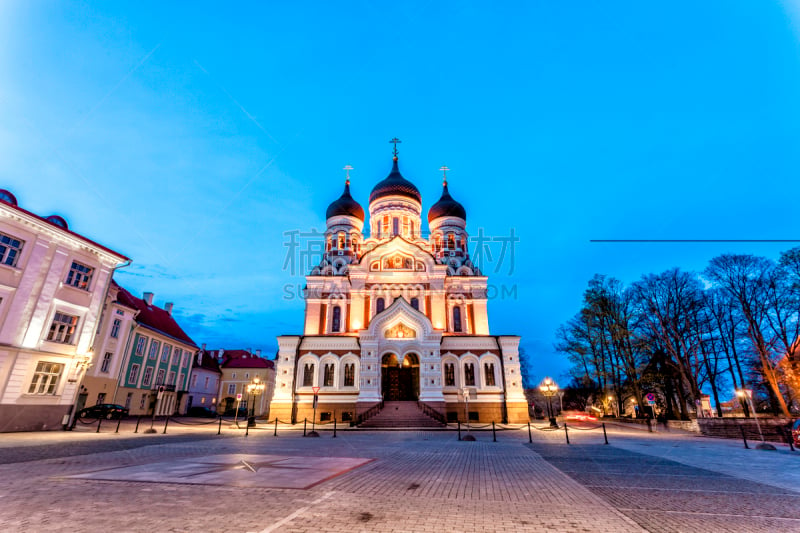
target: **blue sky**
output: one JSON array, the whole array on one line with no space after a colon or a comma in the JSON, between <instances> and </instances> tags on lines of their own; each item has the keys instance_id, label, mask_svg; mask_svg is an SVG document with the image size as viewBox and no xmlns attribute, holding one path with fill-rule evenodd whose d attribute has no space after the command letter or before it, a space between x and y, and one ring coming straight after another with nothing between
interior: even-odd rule
<instances>
[{"instance_id":1,"label":"blue sky","mask_svg":"<svg viewBox=\"0 0 800 533\"><path fill-rule=\"evenodd\" d=\"M1 2L0 10L0 186L15 192L22 206L42 215L61 214L71 228L134 258L134 265L119 274L119 282L134 292L153 291L159 304L173 300L181 323L198 343L228 347L251 347L274 353L276 335L301 332L303 301L286 297L285 285L302 285L304 279L284 269L287 231L323 230L325 207L341 193L344 165L352 165L352 193L365 207L370 189L391 170L390 137L401 137L401 171L422 190L425 211L440 196L440 165L450 166L450 191L468 210L468 231L495 237L518 235L512 273L508 257L499 265L499 243L493 243L494 263L484 268L494 286L516 287L516 296L490 302L492 332L521 334L537 377L562 374L568 366L552 349L556 327L577 312L584 287L595 272L629 281L672 267L699 270L716 254L732 251L774 256L792 244L591 244L591 239L796 239L800 132L800 10L796 2L726 0L717 2L519 2L494 6L484 2L322 3L259 3L235 7L212 3L111 3Z\"/></svg>"}]
</instances>

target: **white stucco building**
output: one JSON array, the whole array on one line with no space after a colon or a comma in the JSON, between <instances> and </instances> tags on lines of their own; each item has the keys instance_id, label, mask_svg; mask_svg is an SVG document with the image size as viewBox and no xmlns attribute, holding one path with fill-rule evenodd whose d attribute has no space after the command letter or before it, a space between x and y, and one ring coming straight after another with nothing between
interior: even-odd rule
<instances>
[{"instance_id":1,"label":"white stucco building","mask_svg":"<svg viewBox=\"0 0 800 533\"><path fill-rule=\"evenodd\" d=\"M114 268L128 261L126 257L70 230L65 220L59 216L41 217L18 206L16 198L8 191L0 190L0 431L16 431L59 428L74 405L78 386L85 370L93 361L92 345L105 296Z\"/></svg>"},{"instance_id":2,"label":"white stucco building","mask_svg":"<svg viewBox=\"0 0 800 533\"><path fill-rule=\"evenodd\" d=\"M396 150L390 175L374 186L369 198L369 221L360 204L351 197L349 177L342 196L330 205L326 214L325 251L323 261L307 275L304 334L278 337L279 350L276 362L276 383L270 413L282 420L312 418L313 387L319 387L318 419L328 420L335 411L337 418L353 419L385 400L423 403L451 420L464 418L464 390L471 396L469 407L471 419L518 422L528 419L518 356L519 337L490 334L487 310L487 278L470 262L465 208L450 196L446 179L441 197L428 211L429 238L423 238L422 199L418 189L401 175Z\"/></svg>"}]
</instances>

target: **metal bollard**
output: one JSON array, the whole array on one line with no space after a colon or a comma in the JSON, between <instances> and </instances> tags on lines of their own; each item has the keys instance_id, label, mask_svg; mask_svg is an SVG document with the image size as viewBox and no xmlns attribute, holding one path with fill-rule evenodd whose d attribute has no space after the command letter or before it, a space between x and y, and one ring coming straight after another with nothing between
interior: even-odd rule
<instances>
[{"instance_id":1,"label":"metal bollard","mask_svg":"<svg viewBox=\"0 0 800 533\"><path fill-rule=\"evenodd\" d=\"M222 420L222 416L219 416L219 420L218 431L217 435L221 435L221 428Z\"/></svg>"},{"instance_id":2,"label":"metal bollard","mask_svg":"<svg viewBox=\"0 0 800 533\"><path fill-rule=\"evenodd\" d=\"M115 433L119 433L120 424L121 424L122 417L121 414L118 420L118 423L116 427Z\"/></svg>"},{"instance_id":3,"label":"metal bollard","mask_svg":"<svg viewBox=\"0 0 800 533\"><path fill-rule=\"evenodd\" d=\"M458 424L458 441L461 441L461 424L459 419Z\"/></svg>"},{"instance_id":4,"label":"metal bollard","mask_svg":"<svg viewBox=\"0 0 800 533\"><path fill-rule=\"evenodd\" d=\"M276 416L274 430L273 436L277 437L278 419Z\"/></svg>"},{"instance_id":5,"label":"metal bollard","mask_svg":"<svg viewBox=\"0 0 800 533\"><path fill-rule=\"evenodd\" d=\"M137 418L137 421L136 426L134 432L134 433L138 433L138 430L141 419L141 415L140 414Z\"/></svg>"},{"instance_id":6,"label":"metal bollard","mask_svg":"<svg viewBox=\"0 0 800 533\"><path fill-rule=\"evenodd\" d=\"M530 422L528 422L528 429L529 439L529 443L532 443L532 439L531 426Z\"/></svg>"},{"instance_id":7,"label":"metal bollard","mask_svg":"<svg viewBox=\"0 0 800 533\"><path fill-rule=\"evenodd\" d=\"M791 429L782 428L782 432L784 435L789 445L790 449L790 451L794 452L795 450L793 443L793 440L792 433Z\"/></svg>"},{"instance_id":8,"label":"metal bollard","mask_svg":"<svg viewBox=\"0 0 800 533\"><path fill-rule=\"evenodd\" d=\"M747 441L744 428L741 425L740 427L739 425L742 436L744 442L744 446L746 449L750 449L750 448Z\"/></svg>"},{"instance_id":9,"label":"metal bollard","mask_svg":"<svg viewBox=\"0 0 800 533\"><path fill-rule=\"evenodd\" d=\"M304 418L304 425L303 434L304 438L306 436L307 422L307 418Z\"/></svg>"},{"instance_id":10,"label":"metal bollard","mask_svg":"<svg viewBox=\"0 0 800 533\"><path fill-rule=\"evenodd\" d=\"M166 434L167 432L167 428L170 418L169 414L166 418L164 428L162 434Z\"/></svg>"},{"instance_id":11,"label":"metal bollard","mask_svg":"<svg viewBox=\"0 0 800 533\"><path fill-rule=\"evenodd\" d=\"M103 417L99 417L98 420L98 424L97 428L96 433L99 433L100 431L101 424L103 419L101 418Z\"/></svg>"},{"instance_id":12,"label":"metal bollard","mask_svg":"<svg viewBox=\"0 0 800 533\"><path fill-rule=\"evenodd\" d=\"M602 424L603 433L604 435L605 445L608 445L609 443L607 437L606 428L604 422Z\"/></svg>"},{"instance_id":13,"label":"metal bollard","mask_svg":"<svg viewBox=\"0 0 800 533\"><path fill-rule=\"evenodd\" d=\"M566 442L569 446L570 443L568 433L567 423L565 421L564 426L565 434L566 438Z\"/></svg>"},{"instance_id":14,"label":"metal bollard","mask_svg":"<svg viewBox=\"0 0 800 533\"><path fill-rule=\"evenodd\" d=\"M249 419L246 424L246 428L245 437L248 437L249 435L249 430L250 424Z\"/></svg>"},{"instance_id":15,"label":"metal bollard","mask_svg":"<svg viewBox=\"0 0 800 533\"><path fill-rule=\"evenodd\" d=\"M493 442L497 442L496 438L495 423L496 422L492 421L493 440Z\"/></svg>"},{"instance_id":16,"label":"metal bollard","mask_svg":"<svg viewBox=\"0 0 800 533\"><path fill-rule=\"evenodd\" d=\"M334 419L334 423L333 438L336 438L337 436L337 422L335 418Z\"/></svg>"}]
</instances>

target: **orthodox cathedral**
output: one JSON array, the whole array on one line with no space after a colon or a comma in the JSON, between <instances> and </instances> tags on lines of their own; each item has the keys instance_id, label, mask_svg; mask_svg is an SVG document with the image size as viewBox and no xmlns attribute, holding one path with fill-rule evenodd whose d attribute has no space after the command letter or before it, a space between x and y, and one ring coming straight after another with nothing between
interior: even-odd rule
<instances>
[{"instance_id":1,"label":"orthodox cathedral","mask_svg":"<svg viewBox=\"0 0 800 533\"><path fill-rule=\"evenodd\" d=\"M361 205L351 196L349 174L342 195L329 206L326 213L325 247L322 260L306 277L304 334L279 336L275 388L269 415L288 421L312 420L315 395L317 391L316 421L359 421L382 408L385 402L409 402L442 419L516 423L529 420L518 356L520 336L490 335L487 311L487 279L469 259L466 209L449 194L446 171L441 198L427 210L428 238L423 237L421 194L415 185L400 174L396 141L391 172L370 191L368 221Z\"/></svg>"}]
</instances>

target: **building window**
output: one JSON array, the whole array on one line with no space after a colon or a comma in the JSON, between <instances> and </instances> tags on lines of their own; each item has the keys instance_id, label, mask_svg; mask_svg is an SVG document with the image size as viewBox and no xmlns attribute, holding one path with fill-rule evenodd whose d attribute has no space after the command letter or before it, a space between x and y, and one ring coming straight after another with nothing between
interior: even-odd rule
<instances>
[{"instance_id":1,"label":"building window","mask_svg":"<svg viewBox=\"0 0 800 533\"><path fill-rule=\"evenodd\" d=\"M163 385L166 383L164 382L165 370L163 369L159 369L157 374L156 381L156 385Z\"/></svg>"},{"instance_id":2,"label":"building window","mask_svg":"<svg viewBox=\"0 0 800 533\"><path fill-rule=\"evenodd\" d=\"M96 404L96 405L100 405L104 403L105 403L106 395L105 391L100 393L98 393Z\"/></svg>"},{"instance_id":3,"label":"building window","mask_svg":"<svg viewBox=\"0 0 800 533\"><path fill-rule=\"evenodd\" d=\"M460 238L460 246L462 250L466 253L467 249L466 238L463 234Z\"/></svg>"},{"instance_id":4,"label":"building window","mask_svg":"<svg viewBox=\"0 0 800 533\"><path fill-rule=\"evenodd\" d=\"M0 233L0 263L13 267L16 267L17 263L24 241L17 239L5 234Z\"/></svg>"},{"instance_id":5,"label":"building window","mask_svg":"<svg viewBox=\"0 0 800 533\"><path fill-rule=\"evenodd\" d=\"M114 319L111 330L110 335L111 338L118 338L119 332L121 325L121 320L119 319Z\"/></svg>"},{"instance_id":6,"label":"building window","mask_svg":"<svg viewBox=\"0 0 800 533\"><path fill-rule=\"evenodd\" d=\"M415 297L416 298L411 298L410 304L415 310L419 311L419 299Z\"/></svg>"},{"instance_id":7,"label":"building window","mask_svg":"<svg viewBox=\"0 0 800 533\"><path fill-rule=\"evenodd\" d=\"M384 298L378 298L376 301L376 314L382 312L385 308L385 302Z\"/></svg>"},{"instance_id":8,"label":"building window","mask_svg":"<svg viewBox=\"0 0 800 533\"><path fill-rule=\"evenodd\" d=\"M409 219L407 216L403 216L403 234L404 236L408 236L410 235L409 226Z\"/></svg>"},{"instance_id":9,"label":"building window","mask_svg":"<svg viewBox=\"0 0 800 533\"><path fill-rule=\"evenodd\" d=\"M455 250L455 237L453 233L448 233L447 236L447 249L451 250Z\"/></svg>"},{"instance_id":10,"label":"building window","mask_svg":"<svg viewBox=\"0 0 800 533\"><path fill-rule=\"evenodd\" d=\"M56 312L48 334L47 340L54 342L66 344L71 344L75 333L78 317L65 314L60 312Z\"/></svg>"},{"instance_id":11,"label":"building window","mask_svg":"<svg viewBox=\"0 0 800 533\"><path fill-rule=\"evenodd\" d=\"M344 372L344 387L350 387L354 386L355 367L354 363L350 363L345 365Z\"/></svg>"},{"instance_id":12,"label":"building window","mask_svg":"<svg viewBox=\"0 0 800 533\"><path fill-rule=\"evenodd\" d=\"M399 234L400 232L400 222L398 217L393 217L392 222L392 235L395 236Z\"/></svg>"},{"instance_id":13,"label":"building window","mask_svg":"<svg viewBox=\"0 0 800 533\"><path fill-rule=\"evenodd\" d=\"M176 373L173 371L171 371L168 376L168 379L167 384L170 385L175 385Z\"/></svg>"},{"instance_id":14,"label":"building window","mask_svg":"<svg viewBox=\"0 0 800 533\"><path fill-rule=\"evenodd\" d=\"M439 252L441 250L442 246L442 236L438 233L434 238L434 250L435 252Z\"/></svg>"},{"instance_id":15,"label":"building window","mask_svg":"<svg viewBox=\"0 0 800 533\"><path fill-rule=\"evenodd\" d=\"M313 382L314 364L306 364L304 367L303 386L307 387L309 386L313 386Z\"/></svg>"},{"instance_id":16,"label":"building window","mask_svg":"<svg viewBox=\"0 0 800 533\"><path fill-rule=\"evenodd\" d=\"M142 382L142 386L146 387L151 385L152 378L152 374L153 368L151 367L146 367L144 373Z\"/></svg>"},{"instance_id":17,"label":"building window","mask_svg":"<svg viewBox=\"0 0 800 533\"><path fill-rule=\"evenodd\" d=\"M332 387L334 382L334 364L326 364L324 370L324 377L323 386L328 387Z\"/></svg>"},{"instance_id":18,"label":"building window","mask_svg":"<svg viewBox=\"0 0 800 533\"><path fill-rule=\"evenodd\" d=\"M453 363L446 363L445 366L445 386L451 387L455 385L455 368Z\"/></svg>"},{"instance_id":19,"label":"building window","mask_svg":"<svg viewBox=\"0 0 800 533\"><path fill-rule=\"evenodd\" d=\"M124 406L126 409L130 409L131 406L133 393L129 392L127 394Z\"/></svg>"},{"instance_id":20,"label":"building window","mask_svg":"<svg viewBox=\"0 0 800 533\"><path fill-rule=\"evenodd\" d=\"M191 382L191 386L192 388L196 388L197 383L198 379L198 375L196 374L195 373L192 377ZM207 378L206 379L207 381ZM207 385L207 382L206 383Z\"/></svg>"},{"instance_id":21,"label":"building window","mask_svg":"<svg viewBox=\"0 0 800 533\"><path fill-rule=\"evenodd\" d=\"M162 351L161 362L165 363L168 362L171 350L170 346L165 344Z\"/></svg>"},{"instance_id":22,"label":"building window","mask_svg":"<svg viewBox=\"0 0 800 533\"><path fill-rule=\"evenodd\" d=\"M326 251L330 252L332 245L332 236L330 235L328 235L326 241Z\"/></svg>"},{"instance_id":23,"label":"building window","mask_svg":"<svg viewBox=\"0 0 800 533\"><path fill-rule=\"evenodd\" d=\"M33 378L27 394L54 395L58 381L65 365L59 363L43 362L38 362Z\"/></svg>"},{"instance_id":24,"label":"building window","mask_svg":"<svg viewBox=\"0 0 800 533\"><path fill-rule=\"evenodd\" d=\"M106 352L103 358L103 360L101 364L100 372L104 373L108 373L111 360L113 356L114 355L110 352Z\"/></svg>"},{"instance_id":25,"label":"building window","mask_svg":"<svg viewBox=\"0 0 800 533\"><path fill-rule=\"evenodd\" d=\"M157 356L160 345L160 341L152 340L150 347L148 358L152 360L155 360Z\"/></svg>"},{"instance_id":26,"label":"building window","mask_svg":"<svg viewBox=\"0 0 800 533\"><path fill-rule=\"evenodd\" d=\"M207 375L204 379L204 390L207 390L209 386L209 378Z\"/></svg>"},{"instance_id":27,"label":"building window","mask_svg":"<svg viewBox=\"0 0 800 533\"><path fill-rule=\"evenodd\" d=\"M140 365L138 364L132 364L130 370L128 380L129 384L135 384L138 378L139 368L140 370Z\"/></svg>"},{"instance_id":28,"label":"building window","mask_svg":"<svg viewBox=\"0 0 800 533\"><path fill-rule=\"evenodd\" d=\"M461 308L456 305L453 309L453 328L454 332L462 332Z\"/></svg>"},{"instance_id":29,"label":"building window","mask_svg":"<svg viewBox=\"0 0 800 533\"><path fill-rule=\"evenodd\" d=\"M332 322L331 331L335 333L340 331L341 321L341 306L334 306L332 310Z\"/></svg>"},{"instance_id":30,"label":"building window","mask_svg":"<svg viewBox=\"0 0 800 533\"><path fill-rule=\"evenodd\" d=\"M470 363L464 364L465 378L465 386L475 386L474 364Z\"/></svg>"},{"instance_id":31,"label":"building window","mask_svg":"<svg viewBox=\"0 0 800 533\"><path fill-rule=\"evenodd\" d=\"M69 272L66 279L66 284L84 290L88 290L94 269L90 267L77 262L73 261Z\"/></svg>"},{"instance_id":32,"label":"building window","mask_svg":"<svg viewBox=\"0 0 800 533\"><path fill-rule=\"evenodd\" d=\"M188 352L183 352L183 354L181 358L181 362L180 366L182 367L186 367L188 362ZM181 353L179 351L180 350L176 351L176 361L177 359L177 354Z\"/></svg>"},{"instance_id":33,"label":"building window","mask_svg":"<svg viewBox=\"0 0 800 533\"><path fill-rule=\"evenodd\" d=\"M378 236L387 236L389 233L389 217L388 215L384 215L383 219L382 230L381 235Z\"/></svg>"},{"instance_id":34,"label":"building window","mask_svg":"<svg viewBox=\"0 0 800 533\"><path fill-rule=\"evenodd\" d=\"M147 398L147 394L145 393L146 394L142 394L140 400L140 406L139 404L140 409L144 409L145 407L146 402Z\"/></svg>"},{"instance_id":35,"label":"building window","mask_svg":"<svg viewBox=\"0 0 800 533\"><path fill-rule=\"evenodd\" d=\"M484 369L486 386L495 386L496 382L495 383L494 364L492 363L484 363Z\"/></svg>"},{"instance_id":36,"label":"building window","mask_svg":"<svg viewBox=\"0 0 800 533\"><path fill-rule=\"evenodd\" d=\"M337 235L337 247L340 251L345 249L345 233L341 230Z\"/></svg>"},{"instance_id":37,"label":"building window","mask_svg":"<svg viewBox=\"0 0 800 533\"><path fill-rule=\"evenodd\" d=\"M234 383L228 385L228 394L231 395L235 394L236 392L236 384L232 384Z\"/></svg>"},{"instance_id":38,"label":"building window","mask_svg":"<svg viewBox=\"0 0 800 533\"><path fill-rule=\"evenodd\" d=\"M136 346L135 354L138 356L143 356L145 352L146 346L148 339L148 338L143 336L138 338Z\"/></svg>"}]
</instances>

